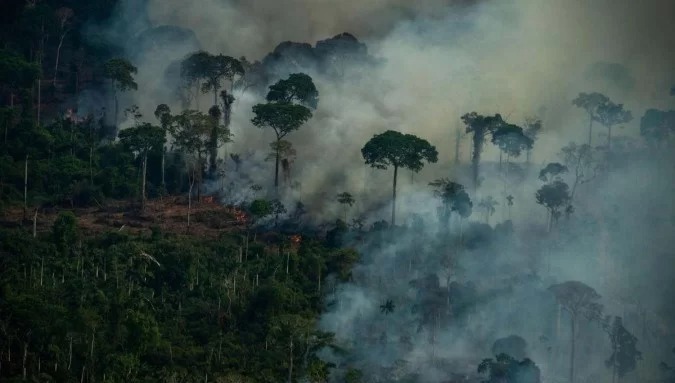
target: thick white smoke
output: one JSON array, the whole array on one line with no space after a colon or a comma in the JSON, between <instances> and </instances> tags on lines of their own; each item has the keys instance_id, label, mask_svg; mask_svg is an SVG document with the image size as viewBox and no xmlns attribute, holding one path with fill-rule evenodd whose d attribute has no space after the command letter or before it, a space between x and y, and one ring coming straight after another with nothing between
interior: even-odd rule
<instances>
[{"instance_id":1,"label":"thick white smoke","mask_svg":"<svg viewBox=\"0 0 675 383\"><path fill-rule=\"evenodd\" d=\"M547 162L560 161L558 150L571 141L585 141L588 116L570 102L580 92L599 91L632 111L635 118L616 133L639 139L639 117L650 107L665 109L674 107L668 91L675 82L674 1L491 0L479 1L426 0L422 1L204 0L197 3L174 0L149 0L145 2L126 2L108 36L124 47L139 69L139 91L128 95L127 103L137 103L149 117L157 104L173 101L171 79L165 77L169 64L198 48L257 61L283 40L313 43L345 31L356 35L380 63L374 66L350 65L339 80L308 67L321 95L313 120L287 137L298 151L291 178L301 185L287 195L286 202L303 201L316 221L331 221L341 216L334 196L345 190L355 195L358 203L349 215L366 214L370 222L387 218L392 172L368 169L361 160L360 149L372 135L390 129L415 134L430 141L439 151L439 163L427 166L420 174L400 173L400 217L408 223L413 212L422 215L430 231L436 231L435 205L426 183L440 177L451 177L469 186L462 167L453 165L455 132L462 127L459 117L466 112L499 113L507 120L520 125L529 115L542 118L544 127L535 147L526 182L506 187L495 168L499 153L489 143L483 155L485 183L473 196L474 222L483 220L476 200L489 195L500 201L491 224L511 219L516 227L514 236L500 239L497 246L471 251L460 258L461 282L479 281L478 290L499 289L509 278L532 274L541 279L522 284L523 288L481 303L468 327L441 329L433 341L409 331L412 314L400 311L383 322L378 309L383 299L412 300L408 282L433 272L446 284L436 260L418 260L417 266L398 264L397 251L408 251L415 236L402 236L387 249L373 250L355 272L355 282L336 289L337 305L322 319L322 326L336 332L339 340L353 343L355 354L364 359L356 366L391 365L404 358L412 367L400 368L422 373L428 381L443 381L443 372L432 363L436 359L454 360L459 371L473 370L475 361L488 356L493 339L517 332L531 344L530 356L548 372L560 369L565 350L550 350L540 335L550 330L555 318L549 298L536 294L552 283L578 279L598 289L610 314L624 316L633 333L647 337L634 313L643 312L646 323L660 335L650 335L644 371L654 370L666 341L672 340L672 305L665 296L672 288L673 244L673 171L642 157L609 178L598 179L582 188L566 235L557 239L545 236L545 210L534 202L538 169ZM227 181L234 184L230 201L248 199L250 183L271 187L273 164L263 162L272 134L251 126L251 107L262 100L254 93L237 93L231 122L235 141L226 148L227 153L252 153L242 165L245 181L230 172ZM166 44L155 44L151 52L134 42L144 29L168 25L177 27ZM390 347L358 341L358 335L369 331L386 332ZM601 366L607 349L583 351L590 361ZM460 161L467 164L470 153L470 137L462 136ZM506 208L505 191L515 196L514 208ZM200 101L201 110L207 110L212 99L206 94ZM412 343L404 352L399 343L409 334ZM601 143L605 129L597 126L594 140ZM589 340L598 334L587 328ZM588 367L588 376L599 372Z\"/></svg>"}]
</instances>

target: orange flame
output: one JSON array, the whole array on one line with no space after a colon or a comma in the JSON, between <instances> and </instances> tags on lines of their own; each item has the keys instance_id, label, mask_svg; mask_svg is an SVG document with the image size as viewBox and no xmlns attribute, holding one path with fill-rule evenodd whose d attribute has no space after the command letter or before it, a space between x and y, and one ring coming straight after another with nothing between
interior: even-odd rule
<instances>
[{"instance_id":1,"label":"orange flame","mask_svg":"<svg viewBox=\"0 0 675 383\"><path fill-rule=\"evenodd\" d=\"M290 238L291 242L296 246L300 245L302 239L301 235L297 234L296 235L292 235Z\"/></svg>"}]
</instances>

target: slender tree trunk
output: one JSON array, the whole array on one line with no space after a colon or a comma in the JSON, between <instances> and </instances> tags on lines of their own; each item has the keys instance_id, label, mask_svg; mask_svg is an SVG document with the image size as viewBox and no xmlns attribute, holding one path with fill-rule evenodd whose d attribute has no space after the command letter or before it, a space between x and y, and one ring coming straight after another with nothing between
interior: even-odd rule
<instances>
[{"instance_id":1,"label":"slender tree trunk","mask_svg":"<svg viewBox=\"0 0 675 383\"><path fill-rule=\"evenodd\" d=\"M36 208L34 212L33 219L33 238L36 238L36 233L37 219L38 209ZM41 284L42 286L42 281Z\"/></svg>"},{"instance_id":2,"label":"slender tree trunk","mask_svg":"<svg viewBox=\"0 0 675 383\"><path fill-rule=\"evenodd\" d=\"M199 102L200 89L201 87L200 81L197 81L196 83L196 87L195 100L196 110L199 110L200 105Z\"/></svg>"},{"instance_id":3,"label":"slender tree trunk","mask_svg":"<svg viewBox=\"0 0 675 383\"><path fill-rule=\"evenodd\" d=\"M571 341L570 362L570 366L569 377L570 383L574 383L575 361L575 357L576 335L576 317L574 314L570 314L571 316Z\"/></svg>"},{"instance_id":4,"label":"slender tree trunk","mask_svg":"<svg viewBox=\"0 0 675 383\"><path fill-rule=\"evenodd\" d=\"M28 353L28 343L26 342L25 341L23 350L22 367L22 372L23 380L25 381L27 377L27 369L26 365Z\"/></svg>"},{"instance_id":5,"label":"slender tree trunk","mask_svg":"<svg viewBox=\"0 0 675 383\"><path fill-rule=\"evenodd\" d=\"M91 147L90 145L89 158L89 164L90 182L90 186L94 187L93 186L93 143Z\"/></svg>"},{"instance_id":6,"label":"slender tree trunk","mask_svg":"<svg viewBox=\"0 0 675 383\"><path fill-rule=\"evenodd\" d=\"M24 179L24 205L23 209L24 213L24 220L26 219L27 209L27 199L28 179L28 162L29 156L27 153L25 158Z\"/></svg>"},{"instance_id":7,"label":"slender tree trunk","mask_svg":"<svg viewBox=\"0 0 675 383\"><path fill-rule=\"evenodd\" d=\"M38 83L38 87L37 92L38 92L37 109L37 125L40 126L41 124L41 79L38 78L37 83Z\"/></svg>"},{"instance_id":8,"label":"slender tree trunk","mask_svg":"<svg viewBox=\"0 0 675 383\"><path fill-rule=\"evenodd\" d=\"M474 185L474 189L477 190L479 185L479 173L480 153L482 149L483 138L479 133L474 132L473 142L472 163L472 176Z\"/></svg>"},{"instance_id":9,"label":"slender tree trunk","mask_svg":"<svg viewBox=\"0 0 675 383\"><path fill-rule=\"evenodd\" d=\"M591 113L589 113L589 126L588 139L588 143L589 147L591 147L592 139L592 133L593 121L593 117Z\"/></svg>"},{"instance_id":10,"label":"slender tree trunk","mask_svg":"<svg viewBox=\"0 0 675 383\"><path fill-rule=\"evenodd\" d=\"M58 70L60 58L60 53L63 43L64 39L68 32L67 29L65 32L61 34L56 54L55 67L53 81L53 85L55 86L57 79Z\"/></svg>"},{"instance_id":11,"label":"slender tree trunk","mask_svg":"<svg viewBox=\"0 0 675 383\"><path fill-rule=\"evenodd\" d=\"M611 146L612 128L612 126L611 125L609 126L608 127L607 145L607 154L609 157Z\"/></svg>"},{"instance_id":12,"label":"slender tree trunk","mask_svg":"<svg viewBox=\"0 0 675 383\"><path fill-rule=\"evenodd\" d=\"M161 182L162 188L165 188L165 163L166 151L164 147L162 148L161 163Z\"/></svg>"},{"instance_id":13,"label":"slender tree trunk","mask_svg":"<svg viewBox=\"0 0 675 383\"><path fill-rule=\"evenodd\" d=\"M187 232L189 232L190 226L191 204L192 206L192 192L195 180L194 170L193 175L191 179L188 196L188 205L187 226Z\"/></svg>"},{"instance_id":14,"label":"slender tree trunk","mask_svg":"<svg viewBox=\"0 0 675 383\"><path fill-rule=\"evenodd\" d=\"M115 136L117 131L118 115L118 101L116 92L115 83L113 79L111 79L111 87L113 95L113 99L115 111L114 112L114 116Z\"/></svg>"},{"instance_id":15,"label":"slender tree trunk","mask_svg":"<svg viewBox=\"0 0 675 383\"><path fill-rule=\"evenodd\" d=\"M317 294L319 294L320 296L321 290L321 276L322 278L321 268L319 264L318 269L318 277L317 290Z\"/></svg>"},{"instance_id":16,"label":"slender tree trunk","mask_svg":"<svg viewBox=\"0 0 675 383\"><path fill-rule=\"evenodd\" d=\"M454 161L457 166L460 162L460 157L459 153L461 136L461 130L459 127L456 131L455 144L455 156Z\"/></svg>"},{"instance_id":17,"label":"slender tree trunk","mask_svg":"<svg viewBox=\"0 0 675 383\"><path fill-rule=\"evenodd\" d=\"M394 169L393 185L392 200L392 206L391 223L391 227L395 226L396 210L396 196L397 176L398 166L396 165L395 164Z\"/></svg>"},{"instance_id":18,"label":"slender tree trunk","mask_svg":"<svg viewBox=\"0 0 675 383\"><path fill-rule=\"evenodd\" d=\"M291 335L291 337L289 351L289 362L288 379L288 383L292 383L293 363L293 346L294 348L293 339Z\"/></svg>"},{"instance_id":19,"label":"slender tree trunk","mask_svg":"<svg viewBox=\"0 0 675 383\"><path fill-rule=\"evenodd\" d=\"M277 138L275 154L275 177L274 182L275 190L278 190L278 175L279 171L280 155L279 149L280 143L280 139L278 136Z\"/></svg>"},{"instance_id":20,"label":"slender tree trunk","mask_svg":"<svg viewBox=\"0 0 675 383\"><path fill-rule=\"evenodd\" d=\"M197 178L196 184L197 182L197 202L200 203L201 201L201 190L202 176L204 165L203 167L202 159L202 155L201 151L199 152L198 153L198 159L197 164L198 168L194 178Z\"/></svg>"},{"instance_id":21,"label":"slender tree trunk","mask_svg":"<svg viewBox=\"0 0 675 383\"><path fill-rule=\"evenodd\" d=\"M141 210L143 211L145 210L146 202L146 185L147 163L147 152L145 152L143 157L142 168L142 185L141 206Z\"/></svg>"},{"instance_id":22,"label":"slender tree trunk","mask_svg":"<svg viewBox=\"0 0 675 383\"><path fill-rule=\"evenodd\" d=\"M92 336L90 350L90 359L92 362L93 363L94 354L95 336L95 328L93 328L92 331Z\"/></svg>"}]
</instances>

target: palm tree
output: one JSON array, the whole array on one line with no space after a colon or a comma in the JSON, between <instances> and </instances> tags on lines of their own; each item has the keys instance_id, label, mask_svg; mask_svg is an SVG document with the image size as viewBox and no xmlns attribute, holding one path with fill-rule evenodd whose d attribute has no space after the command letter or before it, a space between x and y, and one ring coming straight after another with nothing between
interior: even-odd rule
<instances>
[{"instance_id":1,"label":"palm tree","mask_svg":"<svg viewBox=\"0 0 675 383\"><path fill-rule=\"evenodd\" d=\"M337 201L342 205L348 205L350 208L355 202L355 201L353 197L350 193L346 192L343 192L337 195ZM344 207L344 221L347 222L347 207Z\"/></svg>"},{"instance_id":2,"label":"palm tree","mask_svg":"<svg viewBox=\"0 0 675 383\"><path fill-rule=\"evenodd\" d=\"M508 209L508 213L509 221L511 218L511 207L512 207L514 203L513 202L514 198L513 196L509 194L510 195L506 196L507 203Z\"/></svg>"},{"instance_id":3,"label":"palm tree","mask_svg":"<svg viewBox=\"0 0 675 383\"><path fill-rule=\"evenodd\" d=\"M394 309L395 309L395 305L394 305L392 300L388 299L389 300L386 300L384 304L380 305L380 311L386 315L390 314L388 313L393 313Z\"/></svg>"},{"instance_id":4,"label":"palm tree","mask_svg":"<svg viewBox=\"0 0 675 383\"><path fill-rule=\"evenodd\" d=\"M485 214L486 223L489 224L489 218L494 214L496 210L495 208L498 204L498 203L492 196L488 196L482 199L481 199L478 205L478 207L485 209Z\"/></svg>"}]
</instances>

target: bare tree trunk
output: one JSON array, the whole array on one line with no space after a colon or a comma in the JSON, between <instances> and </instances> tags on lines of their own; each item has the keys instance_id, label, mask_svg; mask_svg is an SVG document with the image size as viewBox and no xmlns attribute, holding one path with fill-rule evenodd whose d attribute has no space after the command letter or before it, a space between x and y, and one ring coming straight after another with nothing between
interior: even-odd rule
<instances>
[{"instance_id":1,"label":"bare tree trunk","mask_svg":"<svg viewBox=\"0 0 675 383\"><path fill-rule=\"evenodd\" d=\"M162 188L165 188L165 155L166 151L164 147L162 148L161 163L161 182Z\"/></svg>"},{"instance_id":2,"label":"bare tree trunk","mask_svg":"<svg viewBox=\"0 0 675 383\"><path fill-rule=\"evenodd\" d=\"M22 372L23 380L26 380L27 376L27 369L26 364L27 360L28 348L28 343L26 342L25 341L24 345L22 363Z\"/></svg>"},{"instance_id":3,"label":"bare tree trunk","mask_svg":"<svg viewBox=\"0 0 675 383\"><path fill-rule=\"evenodd\" d=\"M320 296L321 290L321 275L322 277L321 268L319 264L318 271L318 279L317 290L317 294L319 294Z\"/></svg>"},{"instance_id":4,"label":"bare tree trunk","mask_svg":"<svg viewBox=\"0 0 675 383\"><path fill-rule=\"evenodd\" d=\"M115 136L117 135L118 127L117 129L118 122L119 108L119 104L117 96L115 87L114 80L111 79L111 84L113 91L113 95L115 107L114 123L115 129ZM114 139L116 137L113 137L113 141Z\"/></svg>"},{"instance_id":5,"label":"bare tree trunk","mask_svg":"<svg viewBox=\"0 0 675 383\"><path fill-rule=\"evenodd\" d=\"M194 170L193 173L190 183L190 185L188 195L188 205L187 226L187 232L189 232L190 226L191 207L192 203L192 192L195 180Z\"/></svg>"},{"instance_id":6,"label":"bare tree trunk","mask_svg":"<svg viewBox=\"0 0 675 383\"><path fill-rule=\"evenodd\" d=\"M41 79L39 79L37 80L38 86L37 115L37 125L40 126L41 124Z\"/></svg>"},{"instance_id":7,"label":"bare tree trunk","mask_svg":"<svg viewBox=\"0 0 675 383\"><path fill-rule=\"evenodd\" d=\"M90 184L93 188L93 149L94 143L91 125L90 126L90 135L89 166Z\"/></svg>"},{"instance_id":8,"label":"bare tree trunk","mask_svg":"<svg viewBox=\"0 0 675 383\"><path fill-rule=\"evenodd\" d=\"M90 351L90 359L93 363L94 348L95 342L95 328L93 328L92 331L92 337Z\"/></svg>"},{"instance_id":9,"label":"bare tree trunk","mask_svg":"<svg viewBox=\"0 0 675 383\"><path fill-rule=\"evenodd\" d=\"M141 206L141 210L144 211L145 210L146 202L146 185L147 163L147 152L145 152L143 157L142 168L142 187Z\"/></svg>"},{"instance_id":10,"label":"bare tree trunk","mask_svg":"<svg viewBox=\"0 0 675 383\"><path fill-rule=\"evenodd\" d=\"M591 147L592 139L592 133L593 121L593 117L591 113L589 113L589 128L588 139L588 143L589 147Z\"/></svg>"},{"instance_id":11,"label":"bare tree trunk","mask_svg":"<svg viewBox=\"0 0 675 383\"><path fill-rule=\"evenodd\" d=\"M570 314L571 316L571 340L570 363L570 368L569 375L570 383L574 383L574 377L575 359L576 325L576 317L574 314Z\"/></svg>"},{"instance_id":12,"label":"bare tree trunk","mask_svg":"<svg viewBox=\"0 0 675 383\"><path fill-rule=\"evenodd\" d=\"M454 161L457 166L460 162L460 157L459 153L461 136L461 129L457 128L456 132L455 143L455 156Z\"/></svg>"},{"instance_id":13,"label":"bare tree trunk","mask_svg":"<svg viewBox=\"0 0 675 383\"><path fill-rule=\"evenodd\" d=\"M37 219L38 209L36 208L34 212L33 219L33 230L32 235L33 233L33 238L36 238L36 231ZM42 287L42 283L41 281L41 285Z\"/></svg>"},{"instance_id":14,"label":"bare tree trunk","mask_svg":"<svg viewBox=\"0 0 675 383\"><path fill-rule=\"evenodd\" d=\"M289 351L289 364L288 379L288 383L292 383L293 362L293 339L291 335L291 337Z\"/></svg>"},{"instance_id":15,"label":"bare tree trunk","mask_svg":"<svg viewBox=\"0 0 675 383\"><path fill-rule=\"evenodd\" d=\"M59 43L57 49L56 55L55 66L53 81L53 85L55 86L57 79L58 70L60 58L60 53L63 43L64 39L68 32L68 30L65 31L65 32L61 34Z\"/></svg>"},{"instance_id":16,"label":"bare tree trunk","mask_svg":"<svg viewBox=\"0 0 675 383\"><path fill-rule=\"evenodd\" d=\"M25 159L24 180L24 206L23 210L24 214L24 220L26 219L27 207L27 199L28 179L28 160L29 156L27 153Z\"/></svg>"},{"instance_id":17,"label":"bare tree trunk","mask_svg":"<svg viewBox=\"0 0 675 383\"><path fill-rule=\"evenodd\" d=\"M280 154L279 150L280 144L280 138L277 137L277 140L275 154L275 177L274 182L275 190L278 190L278 176L279 170Z\"/></svg>"},{"instance_id":18,"label":"bare tree trunk","mask_svg":"<svg viewBox=\"0 0 675 383\"><path fill-rule=\"evenodd\" d=\"M396 208L396 196L397 176L398 166L394 165L394 170L393 184L392 203L391 225L391 227L395 226Z\"/></svg>"}]
</instances>

